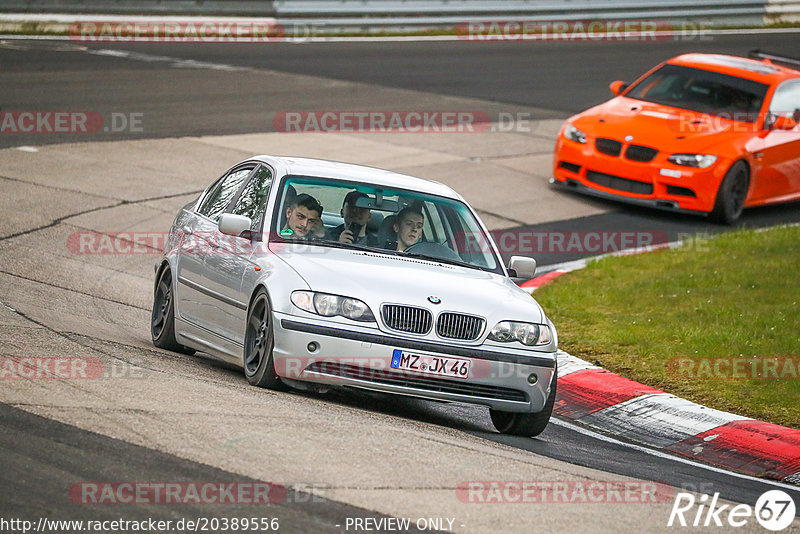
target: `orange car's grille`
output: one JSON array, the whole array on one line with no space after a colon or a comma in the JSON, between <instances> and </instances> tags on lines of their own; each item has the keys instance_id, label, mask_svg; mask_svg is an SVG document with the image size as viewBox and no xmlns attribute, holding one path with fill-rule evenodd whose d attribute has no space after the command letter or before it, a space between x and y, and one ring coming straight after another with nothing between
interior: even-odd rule
<instances>
[{"instance_id":1,"label":"orange car's grille","mask_svg":"<svg viewBox=\"0 0 800 534\"><path fill-rule=\"evenodd\" d=\"M622 147L622 143L619 142L612 139L602 138L597 138L595 144L596 149L600 152L607 155L615 157L619 156L621 152Z\"/></svg>"},{"instance_id":2,"label":"orange car's grille","mask_svg":"<svg viewBox=\"0 0 800 534\"><path fill-rule=\"evenodd\" d=\"M658 153L658 150L649 147L637 145L629 145L625 152L625 157L630 160L640 162L649 162L653 160Z\"/></svg>"},{"instance_id":3,"label":"orange car's grille","mask_svg":"<svg viewBox=\"0 0 800 534\"><path fill-rule=\"evenodd\" d=\"M626 192L645 195L649 195L653 193L653 184L629 179L590 170L587 170L586 179L594 183L604 186L608 188Z\"/></svg>"},{"instance_id":4,"label":"orange car's grille","mask_svg":"<svg viewBox=\"0 0 800 534\"><path fill-rule=\"evenodd\" d=\"M624 157L632 161L641 162L650 162L657 156L658 150L646 146L638 145L629 145L625 150ZM595 142L595 147L598 152L614 157L619 157L622 153L623 144L621 142L607 138L597 138Z\"/></svg>"}]
</instances>

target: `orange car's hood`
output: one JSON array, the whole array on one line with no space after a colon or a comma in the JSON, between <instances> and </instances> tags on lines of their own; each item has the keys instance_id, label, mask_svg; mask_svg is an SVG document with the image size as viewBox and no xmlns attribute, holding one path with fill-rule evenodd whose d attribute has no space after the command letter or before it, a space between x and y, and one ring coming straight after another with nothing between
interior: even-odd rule
<instances>
[{"instance_id":1,"label":"orange car's hood","mask_svg":"<svg viewBox=\"0 0 800 534\"><path fill-rule=\"evenodd\" d=\"M618 97L578 115L572 121L573 125L591 137L604 137L622 141L632 135L631 143L652 147L664 151L676 153L700 153L708 150L719 143L730 141L730 136L742 135L742 124L724 118L701 113L623 97Z\"/></svg>"}]
</instances>

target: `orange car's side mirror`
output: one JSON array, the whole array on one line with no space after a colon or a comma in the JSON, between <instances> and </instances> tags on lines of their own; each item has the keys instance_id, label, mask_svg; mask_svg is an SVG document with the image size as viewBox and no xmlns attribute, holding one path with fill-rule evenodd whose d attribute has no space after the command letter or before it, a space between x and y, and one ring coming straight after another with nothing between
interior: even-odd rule
<instances>
[{"instance_id":1,"label":"orange car's side mirror","mask_svg":"<svg viewBox=\"0 0 800 534\"><path fill-rule=\"evenodd\" d=\"M620 80L612 82L609 86L611 92L615 95L619 95L630 85Z\"/></svg>"},{"instance_id":2,"label":"orange car's side mirror","mask_svg":"<svg viewBox=\"0 0 800 534\"><path fill-rule=\"evenodd\" d=\"M790 130L794 129L797 123L793 118L784 116L779 116L772 122L771 129L776 130Z\"/></svg>"}]
</instances>

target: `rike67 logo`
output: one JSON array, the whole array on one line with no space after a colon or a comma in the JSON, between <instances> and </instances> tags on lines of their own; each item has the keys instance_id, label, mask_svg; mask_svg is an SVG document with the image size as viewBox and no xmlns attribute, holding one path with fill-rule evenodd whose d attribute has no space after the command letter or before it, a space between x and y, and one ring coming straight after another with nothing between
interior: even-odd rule
<instances>
[{"instance_id":1,"label":"rike67 logo","mask_svg":"<svg viewBox=\"0 0 800 534\"><path fill-rule=\"evenodd\" d=\"M796 509L795 503L791 496L782 490L770 490L761 495L753 506L746 504L719 504L719 493L715 493L712 497L706 494L702 494L698 497L690 493L681 492L676 494L672 510L668 521L667 526L692 527L742 527L748 524L753 517L764 528L775 532L784 530L791 525L795 517Z\"/></svg>"}]
</instances>

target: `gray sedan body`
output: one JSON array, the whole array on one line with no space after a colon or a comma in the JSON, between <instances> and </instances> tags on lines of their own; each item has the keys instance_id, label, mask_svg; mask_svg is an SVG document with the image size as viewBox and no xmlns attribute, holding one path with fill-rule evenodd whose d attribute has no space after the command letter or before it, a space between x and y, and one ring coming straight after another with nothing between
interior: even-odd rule
<instances>
[{"instance_id":1,"label":"gray sedan body","mask_svg":"<svg viewBox=\"0 0 800 534\"><path fill-rule=\"evenodd\" d=\"M175 217L162 258L157 262L152 329L155 345L185 352L198 350L241 367L252 384L276 389L345 386L430 399L488 406L499 431L535 436L547 425L555 394L557 335L554 327L536 301L512 282L489 233L471 208L458 194L443 184L372 168L312 159L259 156L234 165ZM367 227L371 245L342 242L335 239L345 224L343 200L350 191L359 191L357 208L370 211ZM417 243L403 250L397 247L400 211L405 207L422 215L424 222ZM297 201L311 196L320 209L301 212L320 215L313 233L292 225ZM517 268L529 268L532 264L517 257Z\"/></svg>"}]
</instances>

